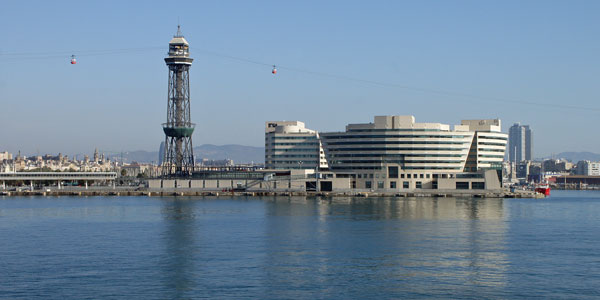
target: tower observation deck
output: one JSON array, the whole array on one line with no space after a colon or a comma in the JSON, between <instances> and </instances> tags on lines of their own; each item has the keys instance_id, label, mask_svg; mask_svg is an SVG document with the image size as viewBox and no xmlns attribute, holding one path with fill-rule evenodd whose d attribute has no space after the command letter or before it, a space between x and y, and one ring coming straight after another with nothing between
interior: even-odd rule
<instances>
[{"instance_id":1,"label":"tower observation deck","mask_svg":"<svg viewBox=\"0 0 600 300\"><path fill-rule=\"evenodd\" d=\"M189 57L189 45L187 41L181 33L180 26L179 26L176 34L169 43L169 49L168 56L164 60L169 69L167 118L167 122L162 124L163 130L165 134L165 149L162 167L162 177L175 177L190 176L193 170L194 164L194 160L192 142L192 135L195 127L195 123L191 123L190 110L189 71L192 64L193 59Z\"/></svg>"}]
</instances>

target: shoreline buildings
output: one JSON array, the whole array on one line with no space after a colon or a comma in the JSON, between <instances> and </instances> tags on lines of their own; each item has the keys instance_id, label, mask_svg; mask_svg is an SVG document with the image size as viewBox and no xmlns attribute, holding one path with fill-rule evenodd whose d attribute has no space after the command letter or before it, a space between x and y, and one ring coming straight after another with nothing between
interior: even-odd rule
<instances>
[{"instance_id":1,"label":"shoreline buildings","mask_svg":"<svg viewBox=\"0 0 600 300\"><path fill-rule=\"evenodd\" d=\"M502 193L502 164L509 135L501 132L501 121L497 119L465 120L456 125L437 123L418 123L413 116L376 116L372 123L348 124L343 132L320 132L306 127L302 121L269 121L265 123L265 170L238 166L198 169L189 177L155 179L149 180L149 188L162 190L191 189L218 191L281 192L326 192L351 193L374 192L389 195L404 193L452 194L456 191L473 194Z\"/></svg>"},{"instance_id":2,"label":"shoreline buildings","mask_svg":"<svg viewBox=\"0 0 600 300\"><path fill-rule=\"evenodd\" d=\"M416 123L414 116L376 116L373 123L349 124L344 132L325 132L321 133L305 128L303 122L295 121L276 121L266 122L265 135L265 153L266 169L306 169L318 171L328 171L335 177L352 178L352 188L397 190L404 189L440 189L439 181L444 179L467 178L483 178L485 170L493 170L498 176L497 182L501 181L502 163L508 138L506 134L501 132L501 124L499 119L477 120L463 120L460 125L450 125L438 123ZM467 189L486 189L483 183L470 184L466 179Z\"/></svg>"}]
</instances>

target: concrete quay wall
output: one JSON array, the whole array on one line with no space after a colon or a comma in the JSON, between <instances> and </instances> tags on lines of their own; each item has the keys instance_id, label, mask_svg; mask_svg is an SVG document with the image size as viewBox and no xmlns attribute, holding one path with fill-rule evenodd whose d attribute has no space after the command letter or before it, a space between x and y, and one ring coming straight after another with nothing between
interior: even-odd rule
<instances>
[{"instance_id":1,"label":"concrete quay wall","mask_svg":"<svg viewBox=\"0 0 600 300\"><path fill-rule=\"evenodd\" d=\"M355 190L342 192L316 192L294 191L272 191L266 190L258 191L233 191L230 189L212 190L193 188L173 188L153 189L147 188L143 189L137 188L118 188L116 189L91 189L49 190L0 191L0 197L3 196L310 196L343 197L353 196L358 197L441 197L480 198L540 198L541 194L530 191L518 191L512 192L505 190L480 190L474 191L468 190L418 190L402 192L385 192L359 191Z\"/></svg>"}]
</instances>

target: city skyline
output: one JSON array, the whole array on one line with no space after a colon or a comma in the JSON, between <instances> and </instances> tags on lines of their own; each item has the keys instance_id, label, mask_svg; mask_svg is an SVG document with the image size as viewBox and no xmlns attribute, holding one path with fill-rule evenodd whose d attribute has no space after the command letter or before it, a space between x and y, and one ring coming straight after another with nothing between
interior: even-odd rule
<instances>
[{"instance_id":1,"label":"city skyline","mask_svg":"<svg viewBox=\"0 0 600 300\"><path fill-rule=\"evenodd\" d=\"M453 120L475 118L500 118L504 123L502 132L508 132L508 125L519 122L531 125L536 131L535 158L565 151L598 151L600 142L586 137L593 136L598 112L593 80L598 77L599 63L596 58L598 23L593 13L600 4L590 1L572 5L558 2L452 3L375 3L345 2L290 4L265 1L263 6L239 3L233 7L211 3L186 3L189 9L179 15L183 33L189 41L198 65L190 72L193 97L191 104L192 122L198 123L194 139L197 144L236 144L259 146L263 144L263 127L266 120L302 120L318 131L341 131L344 124L366 122L374 115L414 115L421 120L453 124ZM159 124L165 119L165 67L162 59L167 50L166 44L175 31L177 20L163 13L161 6L136 3L21 2L5 4L0 23L6 29L2 34L3 40L11 42L0 47L0 95L3 107L2 127L0 151L35 153L86 153L96 147L106 151L154 150L164 137ZM271 75L271 67L242 61L237 58L280 65L278 75ZM78 55L78 65L67 63L71 54ZM502 100L523 99L522 104ZM536 106L524 102L547 103ZM460 97L461 93L478 97ZM132 25L130 15L137 16Z\"/></svg>"}]
</instances>

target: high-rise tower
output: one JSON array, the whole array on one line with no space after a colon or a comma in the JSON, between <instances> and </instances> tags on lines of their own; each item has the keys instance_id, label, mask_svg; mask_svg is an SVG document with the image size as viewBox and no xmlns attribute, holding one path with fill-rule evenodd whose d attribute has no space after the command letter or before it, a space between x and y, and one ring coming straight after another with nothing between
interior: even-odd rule
<instances>
[{"instance_id":1,"label":"high-rise tower","mask_svg":"<svg viewBox=\"0 0 600 300\"><path fill-rule=\"evenodd\" d=\"M168 56L164 59L169 69L167 120L163 125L163 130L165 134L165 148L162 169L162 175L166 177L185 176L189 176L193 170L194 163L194 159L192 147L192 134L194 130L195 124L191 123L190 110L189 71L192 64L193 59L189 57L189 45L181 33L179 24L177 33L169 43L169 49Z\"/></svg>"},{"instance_id":2,"label":"high-rise tower","mask_svg":"<svg viewBox=\"0 0 600 300\"><path fill-rule=\"evenodd\" d=\"M516 123L509 128L509 147L508 151L509 157L509 161L514 162L519 162L533 159L533 134L531 129L529 125L521 125L520 123Z\"/></svg>"}]
</instances>

